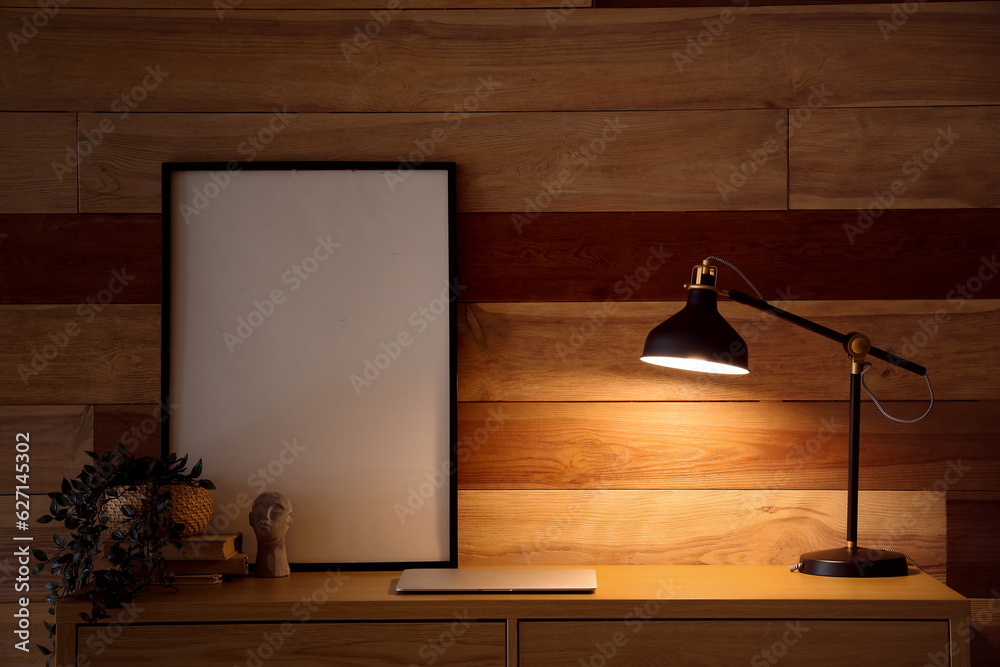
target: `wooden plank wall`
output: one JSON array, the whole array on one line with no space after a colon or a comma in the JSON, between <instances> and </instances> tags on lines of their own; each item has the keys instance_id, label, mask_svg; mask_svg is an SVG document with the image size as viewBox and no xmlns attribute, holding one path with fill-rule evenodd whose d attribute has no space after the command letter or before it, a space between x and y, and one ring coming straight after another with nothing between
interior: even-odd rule
<instances>
[{"instance_id":1,"label":"wooden plank wall","mask_svg":"<svg viewBox=\"0 0 1000 667\"><path fill-rule=\"evenodd\" d=\"M835 328L863 330L879 345L927 365L937 393L934 412L920 425L890 424L867 402L864 411L861 541L901 549L974 601L974 663L997 664L1000 440L1000 282L998 272L1000 185L1000 1L893 5L784 1L588 0L270 0L166 0L147 10L139 0L93 0L42 9L35 0L3 0L0 4L0 478L0 598L3 634L10 638L17 566L11 553L13 434L32 433L32 493L37 498L79 467L83 449L112 447L119 438L144 451L156 451L159 434L159 163L166 160L365 159L458 161L461 261L459 546L461 564L792 563L800 552L839 544L843 529L847 365L832 345L728 303L722 309L750 343L752 374L744 379L695 377L645 366L636 359L648 329L681 307L690 267L711 253L734 261L773 299ZM921 414L927 396L921 380L876 364L871 383L896 414ZM4 641L0 655L4 665L41 665ZM736 274L723 267L723 285L744 289Z\"/></svg>"}]
</instances>

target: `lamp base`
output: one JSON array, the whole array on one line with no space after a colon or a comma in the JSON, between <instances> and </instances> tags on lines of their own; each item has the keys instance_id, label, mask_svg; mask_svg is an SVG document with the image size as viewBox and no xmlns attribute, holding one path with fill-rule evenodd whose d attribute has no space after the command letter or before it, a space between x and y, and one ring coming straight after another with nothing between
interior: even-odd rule
<instances>
[{"instance_id":1,"label":"lamp base","mask_svg":"<svg viewBox=\"0 0 1000 667\"><path fill-rule=\"evenodd\" d=\"M807 574L834 577L886 577L907 575L908 569L906 558L897 552L874 549L841 547L841 548L805 553L800 558L801 565L797 571Z\"/></svg>"}]
</instances>

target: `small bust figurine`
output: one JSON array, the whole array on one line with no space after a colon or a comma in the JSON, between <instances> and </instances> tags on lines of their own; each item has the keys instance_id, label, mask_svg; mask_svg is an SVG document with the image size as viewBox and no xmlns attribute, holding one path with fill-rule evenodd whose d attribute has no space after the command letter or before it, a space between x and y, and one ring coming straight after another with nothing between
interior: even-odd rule
<instances>
[{"instance_id":1,"label":"small bust figurine","mask_svg":"<svg viewBox=\"0 0 1000 667\"><path fill-rule=\"evenodd\" d=\"M283 577L290 575L285 538L292 519L292 506L290 500L282 494L275 492L266 492L258 495L252 506L250 517L251 524L257 539L257 550L255 564L255 576L272 578Z\"/></svg>"}]
</instances>

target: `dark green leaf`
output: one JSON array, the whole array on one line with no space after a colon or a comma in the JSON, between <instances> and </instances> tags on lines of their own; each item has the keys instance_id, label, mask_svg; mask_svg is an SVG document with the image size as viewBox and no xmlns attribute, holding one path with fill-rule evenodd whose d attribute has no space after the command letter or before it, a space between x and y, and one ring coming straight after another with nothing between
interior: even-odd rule
<instances>
[{"instance_id":1,"label":"dark green leaf","mask_svg":"<svg viewBox=\"0 0 1000 667\"><path fill-rule=\"evenodd\" d=\"M52 651L46 647L39 644L36 644L37 647L43 655L51 655Z\"/></svg>"},{"instance_id":2,"label":"dark green leaf","mask_svg":"<svg viewBox=\"0 0 1000 667\"><path fill-rule=\"evenodd\" d=\"M122 504L121 509L122 513L127 517L131 518L135 516L136 512L130 505Z\"/></svg>"},{"instance_id":3,"label":"dark green leaf","mask_svg":"<svg viewBox=\"0 0 1000 667\"><path fill-rule=\"evenodd\" d=\"M43 561L47 561L48 557L45 552L41 549L37 548L32 548L32 553L34 557L38 560Z\"/></svg>"},{"instance_id":4,"label":"dark green leaf","mask_svg":"<svg viewBox=\"0 0 1000 667\"><path fill-rule=\"evenodd\" d=\"M196 478L200 476L202 471L203 465L202 460L199 459L197 463L194 466L191 471L191 477Z\"/></svg>"},{"instance_id":5,"label":"dark green leaf","mask_svg":"<svg viewBox=\"0 0 1000 667\"><path fill-rule=\"evenodd\" d=\"M37 519L37 523L41 523L43 524L51 522L53 519L53 517L49 515L43 515Z\"/></svg>"}]
</instances>

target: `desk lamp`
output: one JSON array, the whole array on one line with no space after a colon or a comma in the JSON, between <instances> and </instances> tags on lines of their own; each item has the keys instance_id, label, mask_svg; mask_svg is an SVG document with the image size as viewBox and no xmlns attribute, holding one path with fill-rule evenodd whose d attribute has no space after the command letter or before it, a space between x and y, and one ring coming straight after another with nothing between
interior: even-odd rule
<instances>
[{"instance_id":1,"label":"desk lamp","mask_svg":"<svg viewBox=\"0 0 1000 667\"><path fill-rule=\"evenodd\" d=\"M860 408L862 386L886 417L895 421L910 423L925 418L933 404L933 393L924 367L872 346L869 337L856 332L843 334L771 305L761 298L754 298L736 290L721 290L716 286L717 268L709 262L714 260L727 264L746 280L738 268L719 258L710 256L693 269L692 282L684 286L689 292L687 303L682 310L654 328L648 335L641 359L649 363L677 369L723 374L749 374L747 346L739 335L717 311L718 294L797 325L841 344L851 362L849 412L849 461L846 547L802 554L798 571L808 574L837 577L880 577L905 575L907 571L906 557L898 551L857 547ZM931 402L923 416L912 420L899 419L888 414L864 384L863 375L872 365L864 360L868 355L924 377L931 392Z\"/></svg>"}]
</instances>

